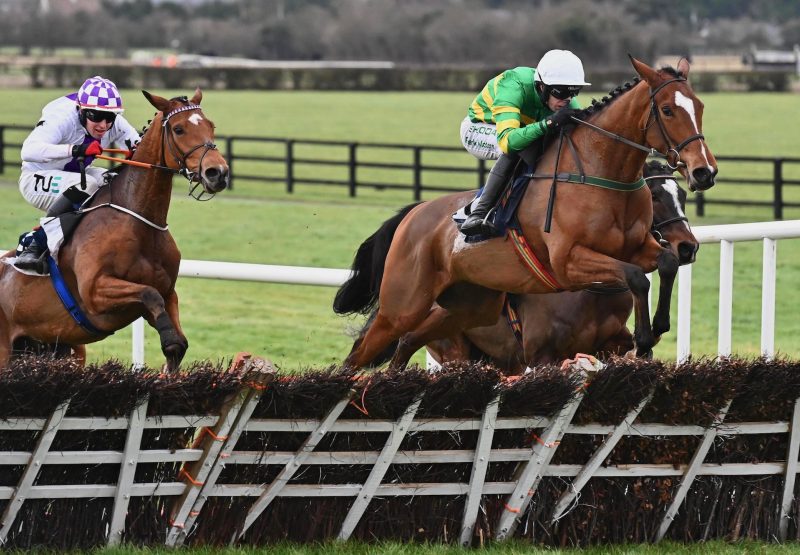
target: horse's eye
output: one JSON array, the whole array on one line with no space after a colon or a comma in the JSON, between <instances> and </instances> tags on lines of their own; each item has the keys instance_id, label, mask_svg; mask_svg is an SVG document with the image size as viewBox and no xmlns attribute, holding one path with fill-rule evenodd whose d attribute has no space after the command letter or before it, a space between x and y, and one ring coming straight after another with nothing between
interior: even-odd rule
<instances>
[{"instance_id":1,"label":"horse's eye","mask_svg":"<svg viewBox=\"0 0 800 555\"><path fill-rule=\"evenodd\" d=\"M673 115L673 113L670 107L665 105L666 106L662 106L661 110L664 115L669 117Z\"/></svg>"},{"instance_id":2,"label":"horse's eye","mask_svg":"<svg viewBox=\"0 0 800 555\"><path fill-rule=\"evenodd\" d=\"M175 126L173 130L176 135L182 135L184 132L184 130L182 126Z\"/></svg>"}]
</instances>

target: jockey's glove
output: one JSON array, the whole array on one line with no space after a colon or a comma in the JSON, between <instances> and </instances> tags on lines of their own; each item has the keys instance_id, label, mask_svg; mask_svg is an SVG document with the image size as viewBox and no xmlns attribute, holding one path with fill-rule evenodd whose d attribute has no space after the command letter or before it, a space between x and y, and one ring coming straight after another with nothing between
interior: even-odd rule
<instances>
[{"instance_id":1,"label":"jockey's glove","mask_svg":"<svg viewBox=\"0 0 800 555\"><path fill-rule=\"evenodd\" d=\"M72 156L78 158L78 157L95 156L103 153L103 149L99 142L95 140L87 144L76 145L72 147Z\"/></svg>"},{"instance_id":2,"label":"jockey's glove","mask_svg":"<svg viewBox=\"0 0 800 555\"><path fill-rule=\"evenodd\" d=\"M581 110L565 107L547 117L546 121L547 123L547 131L556 131L564 127L574 123L572 118L577 116L583 111Z\"/></svg>"}]
</instances>

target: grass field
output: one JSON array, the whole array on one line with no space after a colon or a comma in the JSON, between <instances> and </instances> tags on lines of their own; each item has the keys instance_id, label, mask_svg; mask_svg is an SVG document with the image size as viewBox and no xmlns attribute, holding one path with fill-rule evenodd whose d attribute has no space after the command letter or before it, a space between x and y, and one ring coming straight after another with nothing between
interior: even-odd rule
<instances>
[{"instance_id":1,"label":"grass field","mask_svg":"<svg viewBox=\"0 0 800 555\"><path fill-rule=\"evenodd\" d=\"M301 186L295 195L286 195L281 186L247 183L204 204L185 198L186 184L177 179L169 223L185 258L341 268L349 267L355 249L381 222L411 200L409 192L369 191L352 200L344 191ZM334 290L327 288L184 279L178 282L183 322L190 344L187 360L228 358L241 349L268 356L285 369L339 363L351 346L347 331L361 322L337 317L330 308ZM457 126L472 95L468 93L349 93L208 91L203 103L207 115L216 122L219 135L245 135L457 146ZM797 113L800 97L789 94L705 94L704 132L715 154L796 157L800 151L800 135L786 124L788 114ZM734 348L739 354L754 355L759 351L761 246L755 243L737 245L735 259ZM716 353L718 248L708 244L701 249L694 270L692 343L695 354ZM800 274L800 240L784 240L778 246L779 267L776 348L794 357L800 355L799 328L792 308L798 304L797 281ZM32 225L40 214L22 200L16 188L16 171L0 177L0 201L4 207L0 230L5 246L13 246L19 233ZM0 124L33 124L43 104L65 91L41 90L0 90ZM714 206L708 218L692 220L695 225L771 219L766 209L736 209ZM122 331L115 336L88 348L91 359L130 358L130 333ZM136 91L125 91L126 117L139 128L154 111ZM673 330L656 349L657 357L675 358L675 312L673 308ZM154 365L162 361L155 332L147 331L147 362ZM764 195L764 190L735 190L736 195ZM191 91L152 91L167 96ZM800 217L800 210L787 211L786 217Z\"/></svg>"}]
</instances>

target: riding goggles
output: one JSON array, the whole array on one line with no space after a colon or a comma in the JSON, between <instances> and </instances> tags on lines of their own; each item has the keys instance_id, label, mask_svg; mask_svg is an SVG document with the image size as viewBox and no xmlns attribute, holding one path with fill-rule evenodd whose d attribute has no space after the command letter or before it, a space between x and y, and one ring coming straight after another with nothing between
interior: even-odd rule
<instances>
[{"instance_id":1,"label":"riding goggles","mask_svg":"<svg viewBox=\"0 0 800 555\"><path fill-rule=\"evenodd\" d=\"M562 100L566 100L574 97L578 95L583 87L579 86L556 85L552 85L550 88L550 95L557 99Z\"/></svg>"},{"instance_id":2,"label":"riding goggles","mask_svg":"<svg viewBox=\"0 0 800 555\"><path fill-rule=\"evenodd\" d=\"M103 121L113 124L118 114L111 112L92 109L84 109L83 113L87 120L96 123Z\"/></svg>"}]
</instances>

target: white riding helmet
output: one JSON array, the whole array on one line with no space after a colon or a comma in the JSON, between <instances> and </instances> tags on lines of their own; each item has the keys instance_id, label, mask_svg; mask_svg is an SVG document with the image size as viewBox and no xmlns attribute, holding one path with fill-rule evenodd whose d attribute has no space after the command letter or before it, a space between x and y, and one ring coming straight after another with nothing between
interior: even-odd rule
<instances>
[{"instance_id":1,"label":"white riding helmet","mask_svg":"<svg viewBox=\"0 0 800 555\"><path fill-rule=\"evenodd\" d=\"M545 53L536 67L536 75L535 80L543 83L546 85L558 85L583 86L592 85L584 81L584 69L581 61L576 55L569 51L553 49Z\"/></svg>"}]
</instances>

